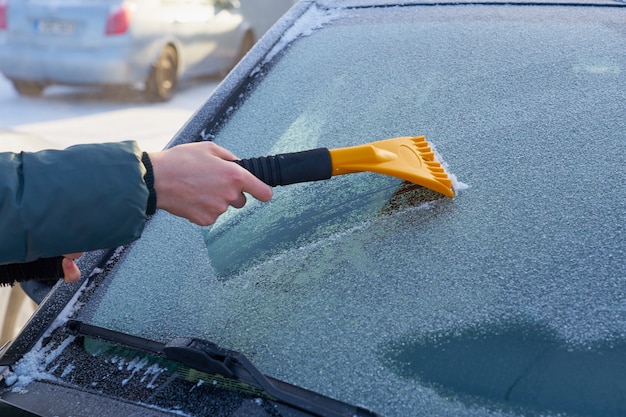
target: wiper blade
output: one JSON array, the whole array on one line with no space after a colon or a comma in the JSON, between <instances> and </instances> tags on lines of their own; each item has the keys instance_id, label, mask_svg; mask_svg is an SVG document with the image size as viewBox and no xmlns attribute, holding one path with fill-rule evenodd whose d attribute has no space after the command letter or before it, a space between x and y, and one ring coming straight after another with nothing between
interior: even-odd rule
<instances>
[{"instance_id":1,"label":"wiper blade","mask_svg":"<svg viewBox=\"0 0 626 417\"><path fill-rule=\"evenodd\" d=\"M359 406L352 405L265 375L259 371L245 355L236 351L225 349L212 342L197 338L176 338L167 343L163 343L85 323L78 320L69 320L66 326L73 335L90 337L157 355L191 368L210 374L215 374L242 382L263 390L274 401L314 416L325 417L378 417L378 414Z\"/></svg>"}]
</instances>

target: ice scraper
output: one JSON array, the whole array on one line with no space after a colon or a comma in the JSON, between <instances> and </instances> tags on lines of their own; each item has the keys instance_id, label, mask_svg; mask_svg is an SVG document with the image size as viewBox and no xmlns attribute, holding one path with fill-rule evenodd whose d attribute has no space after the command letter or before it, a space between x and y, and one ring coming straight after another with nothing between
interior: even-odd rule
<instances>
[{"instance_id":1,"label":"ice scraper","mask_svg":"<svg viewBox=\"0 0 626 417\"><path fill-rule=\"evenodd\" d=\"M372 142L356 146L332 149L320 148L298 152L238 160L234 161L245 168L268 185L274 186L329 179L333 176L368 171L393 176L425 187L450 197L454 197L452 181L438 160L424 136L415 137L401 137Z\"/></svg>"}]
</instances>

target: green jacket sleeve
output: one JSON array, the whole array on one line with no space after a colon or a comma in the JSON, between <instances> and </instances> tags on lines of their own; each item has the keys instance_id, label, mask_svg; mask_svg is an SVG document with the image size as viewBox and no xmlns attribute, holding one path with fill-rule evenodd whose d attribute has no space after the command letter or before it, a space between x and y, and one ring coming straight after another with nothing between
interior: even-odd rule
<instances>
[{"instance_id":1,"label":"green jacket sleeve","mask_svg":"<svg viewBox=\"0 0 626 417\"><path fill-rule=\"evenodd\" d=\"M136 143L130 142L78 145L62 150L51 150L32 153L0 153L0 264L18 263L70 253L115 247L131 242L140 236L145 225L148 190L143 178L146 171L141 161L141 152Z\"/></svg>"}]
</instances>

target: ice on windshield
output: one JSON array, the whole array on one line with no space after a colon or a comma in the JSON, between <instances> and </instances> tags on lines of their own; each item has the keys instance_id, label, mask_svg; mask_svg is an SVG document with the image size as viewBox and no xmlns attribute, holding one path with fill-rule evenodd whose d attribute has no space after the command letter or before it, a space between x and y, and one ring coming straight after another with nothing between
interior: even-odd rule
<instances>
[{"instance_id":1,"label":"ice on windshield","mask_svg":"<svg viewBox=\"0 0 626 417\"><path fill-rule=\"evenodd\" d=\"M284 50L287 45L296 39L302 36L308 36L318 29L338 18L344 13L342 9L327 10L323 10L316 7L311 7L303 14L293 26L286 30L281 38L264 59L265 63L269 62L279 53Z\"/></svg>"},{"instance_id":2,"label":"ice on windshield","mask_svg":"<svg viewBox=\"0 0 626 417\"><path fill-rule=\"evenodd\" d=\"M515 412L484 408L482 401L466 405L462 388L459 397L440 391L445 375L429 373L410 360L440 342L455 347L459 340L494 340L496 346L517 346L508 329L538 342L532 347L556 346L559 352L584 352L599 344L625 345L626 200L619 187L626 182L624 135L626 128L626 53L622 25L607 11L592 9L557 13L507 6L506 12L474 19L473 8L422 8L355 11L347 21L336 20L292 44L214 137L242 158L321 146L341 147L397 136L426 135L457 176L470 187L453 199L442 198L386 177L365 173L334 178L329 181L276 188L272 203L250 202L245 209L228 211L213 228L202 228L159 212L84 314L95 324L162 341L181 335L201 337L246 354L264 373L348 402L363 405L388 416L415 415L509 415ZM603 17L614 24L595 24L591 17ZM541 413L568 412L556 406ZM484 361L503 359L495 354Z\"/></svg>"}]
</instances>

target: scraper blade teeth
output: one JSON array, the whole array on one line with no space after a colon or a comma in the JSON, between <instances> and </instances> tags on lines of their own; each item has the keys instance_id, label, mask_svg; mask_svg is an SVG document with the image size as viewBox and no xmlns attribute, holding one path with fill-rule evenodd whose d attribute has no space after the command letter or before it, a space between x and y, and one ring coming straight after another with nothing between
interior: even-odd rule
<instances>
[{"instance_id":1,"label":"scraper blade teeth","mask_svg":"<svg viewBox=\"0 0 626 417\"><path fill-rule=\"evenodd\" d=\"M440 162L436 160L436 155L424 136L410 137L406 136L373 142L368 144L330 150L333 171L333 175L339 175L365 171L375 172L393 176L412 182L441 193L450 197L454 197L451 179Z\"/></svg>"},{"instance_id":2,"label":"scraper blade teeth","mask_svg":"<svg viewBox=\"0 0 626 417\"><path fill-rule=\"evenodd\" d=\"M438 181L442 184L446 186L447 188L451 188L452 186L452 181L448 178L450 177L445 176L445 177L438 178Z\"/></svg>"},{"instance_id":3,"label":"scraper blade teeth","mask_svg":"<svg viewBox=\"0 0 626 417\"><path fill-rule=\"evenodd\" d=\"M433 161L435 156L434 152L430 151L431 152L423 152L421 153L421 157L426 161Z\"/></svg>"},{"instance_id":4,"label":"scraper blade teeth","mask_svg":"<svg viewBox=\"0 0 626 417\"><path fill-rule=\"evenodd\" d=\"M440 162L436 160L434 151L431 148L429 144L423 136L418 137L413 137L413 143L415 148L419 153L433 180L439 183L448 189L452 189L452 181L446 171L442 166Z\"/></svg>"},{"instance_id":5,"label":"scraper blade teeth","mask_svg":"<svg viewBox=\"0 0 626 417\"><path fill-rule=\"evenodd\" d=\"M435 155L430 146L424 137L416 137L412 139L414 145L416 149L420 153L420 157L425 161L434 161Z\"/></svg>"}]
</instances>

